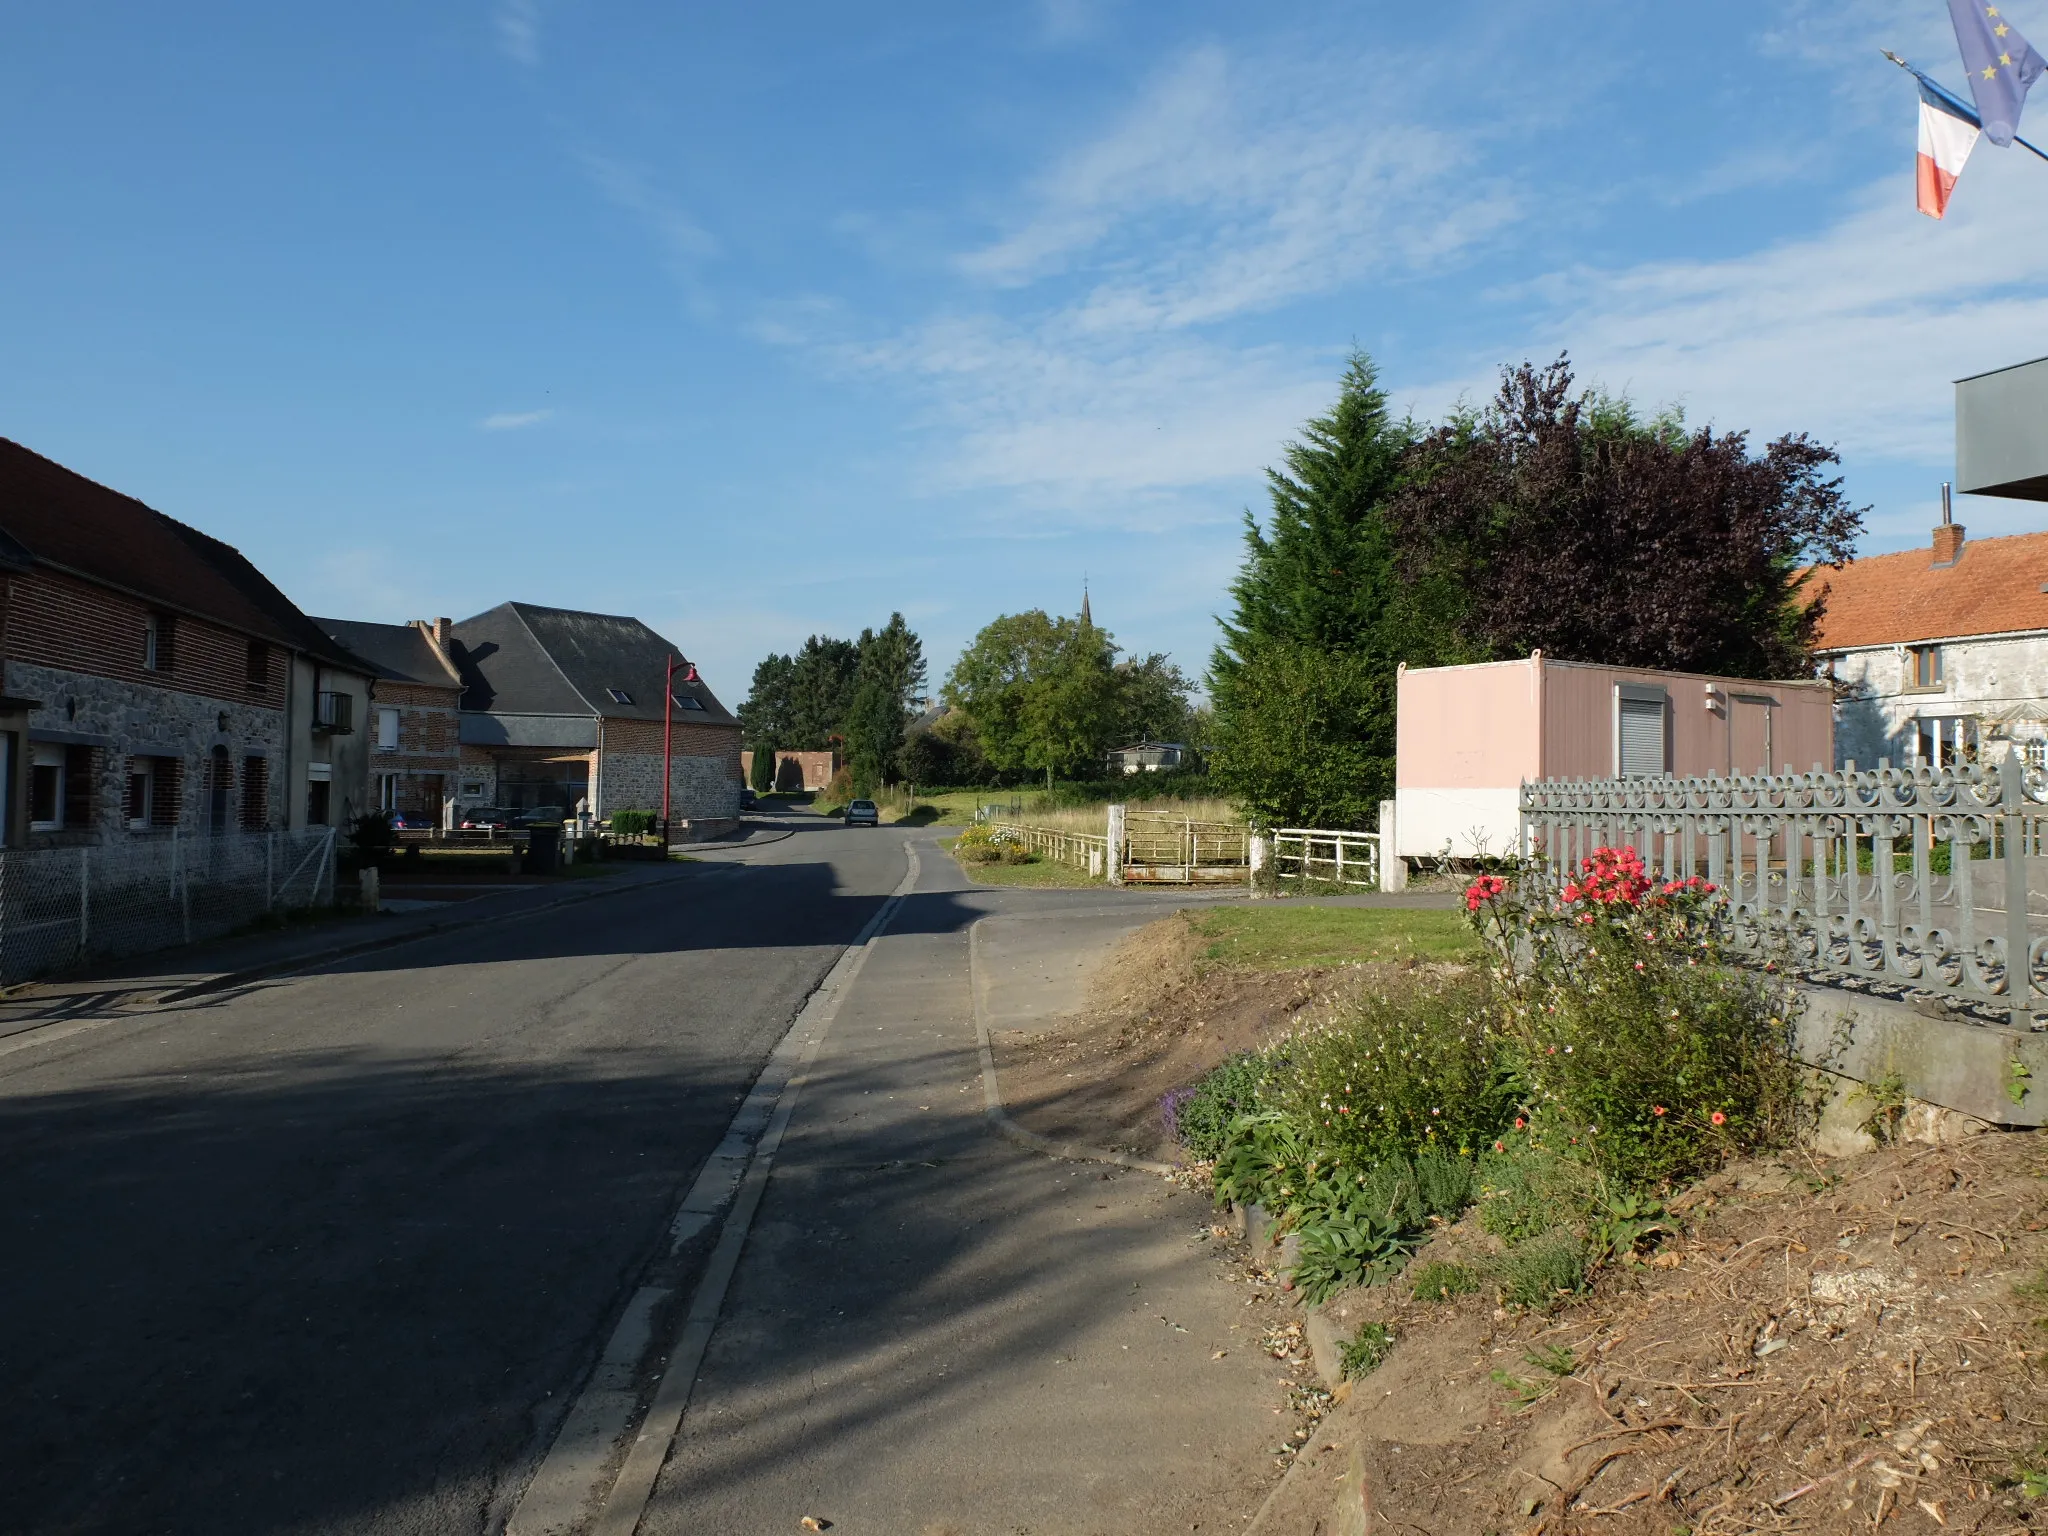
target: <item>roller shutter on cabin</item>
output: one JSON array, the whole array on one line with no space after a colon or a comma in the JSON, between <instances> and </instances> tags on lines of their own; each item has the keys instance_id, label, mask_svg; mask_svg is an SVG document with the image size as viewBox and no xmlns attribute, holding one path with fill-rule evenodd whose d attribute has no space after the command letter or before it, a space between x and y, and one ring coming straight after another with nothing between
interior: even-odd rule
<instances>
[{"instance_id":1,"label":"roller shutter on cabin","mask_svg":"<svg viewBox=\"0 0 2048 1536\"><path fill-rule=\"evenodd\" d=\"M1619 700L1619 765L1622 776L1660 775L1666 772L1664 715L1665 707L1663 700L1634 699L1625 697Z\"/></svg>"}]
</instances>

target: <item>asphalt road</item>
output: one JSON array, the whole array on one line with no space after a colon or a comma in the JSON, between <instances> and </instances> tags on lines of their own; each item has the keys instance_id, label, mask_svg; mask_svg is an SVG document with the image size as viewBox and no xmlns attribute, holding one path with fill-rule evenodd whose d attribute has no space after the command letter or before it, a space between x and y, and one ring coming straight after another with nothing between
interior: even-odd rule
<instances>
[{"instance_id":1,"label":"asphalt road","mask_svg":"<svg viewBox=\"0 0 2048 1536\"><path fill-rule=\"evenodd\" d=\"M748 851L746 866L698 865L659 885L480 930L445 936L158 1013L123 1019L0 1058L0 1382L0 1530L46 1532L458 1532L491 1529L550 1436L645 1264L663 1249L667 1220L802 1000L903 874L901 834L844 831L813 821L782 843Z\"/></svg>"}]
</instances>

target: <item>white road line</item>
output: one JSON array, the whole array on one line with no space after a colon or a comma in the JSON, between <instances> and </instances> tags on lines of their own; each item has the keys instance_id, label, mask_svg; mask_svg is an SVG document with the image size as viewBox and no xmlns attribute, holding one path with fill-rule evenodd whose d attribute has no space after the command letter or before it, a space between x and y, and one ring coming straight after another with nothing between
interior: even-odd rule
<instances>
[{"instance_id":1,"label":"white road line","mask_svg":"<svg viewBox=\"0 0 2048 1536\"><path fill-rule=\"evenodd\" d=\"M671 1254L705 1227L728 1197L733 1202L674 1341L645 1420L590 1528L594 1536L633 1536L676 1435L784 1132L821 1043L872 947L920 876L916 848L906 841L907 871L900 883L840 957L778 1043L748 1096L671 1222ZM603 1405L594 1403L586 1416L585 1400L605 1391L606 1367L601 1362L507 1524L507 1536L560 1536L574 1529L600 1489L600 1477L626 1424L619 1422L601 1447L570 1430L595 1420Z\"/></svg>"}]
</instances>

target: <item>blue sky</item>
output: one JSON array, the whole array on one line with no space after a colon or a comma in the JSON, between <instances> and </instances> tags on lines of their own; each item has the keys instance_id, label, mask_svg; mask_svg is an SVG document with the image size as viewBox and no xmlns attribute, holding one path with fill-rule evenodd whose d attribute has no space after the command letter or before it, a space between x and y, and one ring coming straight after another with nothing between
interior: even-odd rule
<instances>
[{"instance_id":1,"label":"blue sky","mask_svg":"<svg viewBox=\"0 0 2048 1536\"><path fill-rule=\"evenodd\" d=\"M1875 50L1889 45L1961 84L1941 0L1669 6L1578 1L1452 6L1076 1L719 7L568 0L344 6L9 6L0 75L0 432L241 546L309 611L383 620L473 612L507 598L639 614L680 642L732 702L761 654L905 613L925 636L936 683L964 640L998 611L1076 607L1085 570L1098 616L1125 645L1203 668L1262 470L1301 421L1327 404L1349 348L1366 347L1398 402L1426 416L1489 393L1499 364L1571 351L1585 379L1757 438L1800 429L1839 445L1875 551L1923 541L1951 460L1951 379L2048 352L2048 164L1980 145L1942 225L1913 211L1914 90ZM2043 527L2041 508L1973 498L1958 505L1973 534ZM2007 13L2048 46L2048 0Z\"/></svg>"}]
</instances>

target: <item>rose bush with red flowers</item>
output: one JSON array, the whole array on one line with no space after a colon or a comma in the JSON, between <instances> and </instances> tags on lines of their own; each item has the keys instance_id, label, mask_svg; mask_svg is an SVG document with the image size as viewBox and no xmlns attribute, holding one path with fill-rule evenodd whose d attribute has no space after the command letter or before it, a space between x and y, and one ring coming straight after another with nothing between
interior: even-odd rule
<instances>
[{"instance_id":1,"label":"rose bush with red flowers","mask_svg":"<svg viewBox=\"0 0 2048 1536\"><path fill-rule=\"evenodd\" d=\"M1490 951L1502 1030L1515 1044L1531 1138L1575 1151L1604 1172L1633 1185L1695 1176L1740 1151L1789 1142L1806 1107L1787 1027L1798 1001L1781 976L1763 976L1724 964L1716 937L1723 908L1715 885L1697 876L1655 879L1634 847L1602 847L1555 885L1539 865L1467 892L1467 910Z\"/></svg>"}]
</instances>

